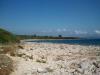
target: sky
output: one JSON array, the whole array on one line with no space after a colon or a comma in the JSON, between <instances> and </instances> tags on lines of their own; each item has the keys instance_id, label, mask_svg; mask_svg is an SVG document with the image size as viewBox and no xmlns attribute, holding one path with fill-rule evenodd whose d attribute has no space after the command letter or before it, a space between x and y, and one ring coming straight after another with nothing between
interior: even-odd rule
<instances>
[{"instance_id":1,"label":"sky","mask_svg":"<svg viewBox=\"0 0 100 75\"><path fill-rule=\"evenodd\" d=\"M15 34L30 34L45 35L49 35L56 36L60 34L64 36L72 36L89 37L100 37L100 0L0 0L0 28L3 28L8 30L14 33Z\"/></svg>"}]
</instances>

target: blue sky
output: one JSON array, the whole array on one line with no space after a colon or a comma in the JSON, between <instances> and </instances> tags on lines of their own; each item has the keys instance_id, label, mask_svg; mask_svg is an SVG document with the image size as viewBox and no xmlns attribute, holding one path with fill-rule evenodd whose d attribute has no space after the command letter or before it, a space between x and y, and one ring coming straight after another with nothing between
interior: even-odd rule
<instances>
[{"instance_id":1,"label":"blue sky","mask_svg":"<svg viewBox=\"0 0 100 75\"><path fill-rule=\"evenodd\" d=\"M46 35L55 35L55 36L60 34L64 36L78 36L89 37L93 36L100 37L100 0L0 0L0 27L3 28L4 28L14 33L19 34L29 34Z\"/></svg>"}]
</instances>

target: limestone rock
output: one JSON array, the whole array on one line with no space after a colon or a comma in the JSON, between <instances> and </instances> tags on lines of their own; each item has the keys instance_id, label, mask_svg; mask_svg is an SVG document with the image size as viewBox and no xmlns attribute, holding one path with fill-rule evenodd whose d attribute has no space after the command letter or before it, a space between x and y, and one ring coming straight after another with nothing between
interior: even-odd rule
<instances>
[{"instance_id":1,"label":"limestone rock","mask_svg":"<svg viewBox=\"0 0 100 75\"><path fill-rule=\"evenodd\" d=\"M47 73L48 71L44 68L38 68L37 71L39 73Z\"/></svg>"}]
</instances>

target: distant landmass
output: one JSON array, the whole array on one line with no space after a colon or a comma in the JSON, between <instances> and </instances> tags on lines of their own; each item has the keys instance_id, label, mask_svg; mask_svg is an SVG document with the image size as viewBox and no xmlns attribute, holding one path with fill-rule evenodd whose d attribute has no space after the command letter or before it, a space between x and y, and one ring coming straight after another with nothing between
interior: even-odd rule
<instances>
[{"instance_id":1,"label":"distant landmass","mask_svg":"<svg viewBox=\"0 0 100 75\"><path fill-rule=\"evenodd\" d=\"M32 35L17 35L10 32L4 29L0 28L0 42L2 43L15 42L19 42L19 40L28 39L81 39L78 37L64 37L61 35L55 36L57 37L53 36L37 36L36 34Z\"/></svg>"},{"instance_id":2,"label":"distant landmass","mask_svg":"<svg viewBox=\"0 0 100 75\"><path fill-rule=\"evenodd\" d=\"M78 37L63 37L62 35L54 36L43 36L31 35L15 35L21 39L81 39Z\"/></svg>"}]
</instances>

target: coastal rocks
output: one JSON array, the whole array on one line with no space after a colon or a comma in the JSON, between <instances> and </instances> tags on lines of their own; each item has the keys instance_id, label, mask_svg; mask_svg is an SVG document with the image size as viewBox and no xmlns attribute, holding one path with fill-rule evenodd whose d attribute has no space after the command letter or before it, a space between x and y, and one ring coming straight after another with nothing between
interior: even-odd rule
<instances>
[{"instance_id":1,"label":"coastal rocks","mask_svg":"<svg viewBox=\"0 0 100 75\"><path fill-rule=\"evenodd\" d=\"M90 46L73 45L59 44L42 43L29 43L24 45L24 49L20 48L21 49L17 50L19 56L13 57L16 58L20 58L15 60L19 61L18 62L15 70L13 74L11 75L99 75L100 73L100 61L99 57L96 56L100 54L95 55L96 50L100 50L100 47ZM94 57L95 57L95 59L91 59Z\"/></svg>"},{"instance_id":2,"label":"coastal rocks","mask_svg":"<svg viewBox=\"0 0 100 75\"><path fill-rule=\"evenodd\" d=\"M100 71L99 73L100 70L100 68L97 63L97 62L92 61L88 59L87 59L83 61L80 60L80 62L81 63L73 62L69 65L69 69L67 70L70 74L79 75L79 74L82 75L99 75Z\"/></svg>"},{"instance_id":3,"label":"coastal rocks","mask_svg":"<svg viewBox=\"0 0 100 75\"><path fill-rule=\"evenodd\" d=\"M80 68L80 65L76 63L71 63L69 67L71 68L69 69L75 69Z\"/></svg>"},{"instance_id":4,"label":"coastal rocks","mask_svg":"<svg viewBox=\"0 0 100 75\"><path fill-rule=\"evenodd\" d=\"M75 69L71 69L67 70L69 73L72 73L76 71Z\"/></svg>"},{"instance_id":5,"label":"coastal rocks","mask_svg":"<svg viewBox=\"0 0 100 75\"><path fill-rule=\"evenodd\" d=\"M80 62L80 64L83 70L84 69L85 71L85 69L89 69L89 67L90 67L92 63L88 60L83 60L85 61Z\"/></svg>"},{"instance_id":6,"label":"coastal rocks","mask_svg":"<svg viewBox=\"0 0 100 75\"><path fill-rule=\"evenodd\" d=\"M80 65L80 64L74 62L70 64L69 67L70 69L67 71L70 73L77 73L75 72L83 74L83 70Z\"/></svg>"},{"instance_id":7,"label":"coastal rocks","mask_svg":"<svg viewBox=\"0 0 100 75\"><path fill-rule=\"evenodd\" d=\"M83 74L84 72L85 71L81 68L77 68L76 71L79 73Z\"/></svg>"},{"instance_id":8,"label":"coastal rocks","mask_svg":"<svg viewBox=\"0 0 100 75\"><path fill-rule=\"evenodd\" d=\"M81 66L84 71L84 74L89 74L89 75L93 73L95 73L95 72L97 68L93 63L94 62L89 61L85 61L87 60L81 62Z\"/></svg>"}]
</instances>

